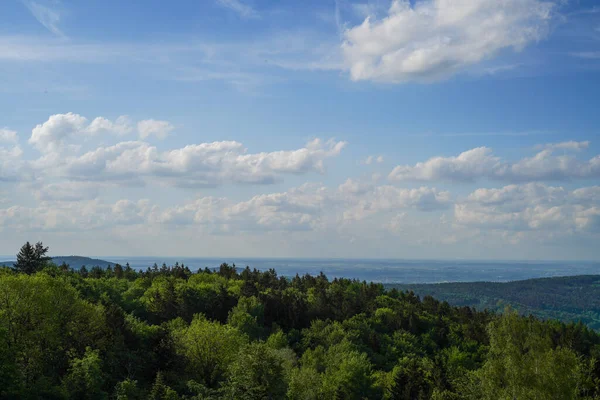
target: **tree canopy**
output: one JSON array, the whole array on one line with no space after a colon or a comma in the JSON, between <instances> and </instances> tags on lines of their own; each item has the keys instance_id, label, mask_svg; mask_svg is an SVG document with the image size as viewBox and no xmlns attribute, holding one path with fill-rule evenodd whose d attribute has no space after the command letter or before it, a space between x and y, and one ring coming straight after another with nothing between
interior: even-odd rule
<instances>
[{"instance_id":1,"label":"tree canopy","mask_svg":"<svg viewBox=\"0 0 600 400\"><path fill-rule=\"evenodd\" d=\"M295 400L326 399L600 399L600 335L583 325L521 316L509 309L500 314L449 305L429 297L420 298L410 291L385 290L383 285L346 279L329 280L325 275L281 277L273 270L263 271L224 264L215 270L206 269L193 272L185 265L153 266L141 272L126 266L73 270L44 261L31 268L0 268L0 399L291 399ZM42 260L48 250L41 245L38 252L30 244L23 247L23 266L31 266L24 260Z\"/></svg>"}]
</instances>

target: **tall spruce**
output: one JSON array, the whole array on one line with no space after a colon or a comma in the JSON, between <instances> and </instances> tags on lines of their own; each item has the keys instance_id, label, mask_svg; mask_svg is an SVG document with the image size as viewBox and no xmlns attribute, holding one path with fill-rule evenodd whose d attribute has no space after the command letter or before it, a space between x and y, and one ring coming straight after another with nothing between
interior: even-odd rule
<instances>
[{"instance_id":1,"label":"tall spruce","mask_svg":"<svg viewBox=\"0 0 600 400\"><path fill-rule=\"evenodd\" d=\"M32 245L27 241L21 248L17 256L17 261L14 265L15 270L28 274L32 274L42 269L51 258L46 255L49 249L49 248L43 246L42 242L38 242L34 245Z\"/></svg>"}]
</instances>

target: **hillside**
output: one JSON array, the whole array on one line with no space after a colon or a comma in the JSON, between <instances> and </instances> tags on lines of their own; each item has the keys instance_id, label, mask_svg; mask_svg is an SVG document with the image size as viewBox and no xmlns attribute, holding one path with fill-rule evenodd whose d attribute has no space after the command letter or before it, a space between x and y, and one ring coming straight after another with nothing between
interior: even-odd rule
<instances>
[{"instance_id":1,"label":"hillside","mask_svg":"<svg viewBox=\"0 0 600 400\"><path fill-rule=\"evenodd\" d=\"M481 282L459 283L424 284L387 284L386 288L396 288L400 290L411 290L421 297L428 295L456 306L466 306L497 311L503 311L506 305L510 305L523 314L531 314L546 319L558 319L565 322L574 321L580 321L595 329L600 329L600 275L585 275L581 276L544 278L502 283Z\"/></svg>"},{"instance_id":2,"label":"hillside","mask_svg":"<svg viewBox=\"0 0 600 400\"><path fill-rule=\"evenodd\" d=\"M79 256L58 256L56 257L52 257L52 262L60 266L63 262L67 264L74 269L78 269L85 265L87 268L97 266L104 268L111 266L115 264L104 260L87 257ZM9 260L5 261L0 261L0 266L4 265L8 266L12 266L15 262L15 260Z\"/></svg>"},{"instance_id":3,"label":"hillside","mask_svg":"<svg viewBox=\"0 0 600 400\"><path fill-rule=\"evenodd\" d=\"M64 262L74 269L78 269L85 265L87 268L95 266L99 266L103 268L110 266L114 266L114 263L103 260L80 256L61 256L57 257L52 257L52 260L55 264L60 265Z\"/></svg>"}]
</instances>

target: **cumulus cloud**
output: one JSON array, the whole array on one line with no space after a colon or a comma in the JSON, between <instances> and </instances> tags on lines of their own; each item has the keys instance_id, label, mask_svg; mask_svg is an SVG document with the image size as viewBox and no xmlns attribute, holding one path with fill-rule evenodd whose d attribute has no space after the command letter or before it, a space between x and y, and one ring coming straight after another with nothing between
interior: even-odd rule
<instances>
[{"instance_id":1,"label":"cumulus cloud","mask_svg":"<svg viewBox=\"0 0 600 400\"><path fill-rule=\"evenodd\" d=\"M17 143L18 141L17 132L13 130L11 130L7 128L0 128L0 143Z\"/></svg>"},{"instance_id":2,"label":"cumulus cloud","mask_svg":"<svg viewBox=\"0 0 600 400\"><path fill-rule=\"evenodd\" d=\"M133 129L131 125L131 122L128 116L119 116L114 122L102 117L97 117L86 127L85 131L93 135L101 133L109 133L119 135L126 135L130 133Z\"/></svg>"},{"instance_id":3,"label":"cumulus cloud","mask_svg":"<svg viewBox=\"0 0 600 400\"><path fill-rule=\"evenodd\" d=\"M287 192L258 195L249 200L232 205L224 210L227 216L228 222L234 226L252 230L260 229L265 230L285 230L289 231L300 230L311 230L316 228L322 223L323 219L329 217L328 212L333 210L327 208L331 201L325 188L321 187L307 186L292 189Z\"/></svg>"},{"instance_id":4,"label":"cumulus cloud","mask_svg":"<svg viewBox=\"0 0 600 400\"><path fill-rule=\"evenodd\" d=\"M28 142L40 151L44 153L57 152L62 149L66 141L75 135L82 133L87 125L87 119L81 115L70 112L66 114L57 114L50 116L46 122L39 124L32 130L32 134Z\"/></svg>"},{"instance_id":5,"label":"cumulus cloud","mask_svg":"<svg viewBox=\"0 0 600 400\"><path fill-rule=\"evenodd\" d=\"M176 149L163 151L145 142L136 141L122 142L112 146L101 147L77 156L41 158L34 164L41 173L71 180L84 181L143 182L148 179L178 187L200 187L215 186L225 183L253 183L264 184L278 182L284 174L300 174L314 171L323 173L325 159L339 155L346 143L331 140L325 142L319 139L315 139L302 148L296 150L255 153L249 153L240 142L229 141L195 144Z\"/></svg>"},{"instance_id":6,"label":"cumulus cloud","mask_svg":"<svg viewBox=\"0 0 600 400\"><path fill-rule=\"evenodd\" d=\"M545 37L555 4L551 1L533 0L475 0L463 1L441 0L422 0L414 2L406 0L393 0L386 16L380 18L370 15L359 25L346 30L342 47L347 67L353 80L370 80L396 83L412 81L427 82L446 78L472 65L496 56L501 50L510 48L519 51L528 45Z\"/></svg>"},{"instance_id":7,"label":"cumulus cloud","mask_svg":"<svg viewBox=\"0 0 600 400\"><path fill-rule=\"evenodd\" d=\"M151 215L156 212L158 208L156 205L152 205L148 199L142 199L137 201L133 201L126 199L121 199L110 207L111 214L110 214L112 222L120 225L141 224L146 223Z\"/></svg>"},{"instance_id":8,"label":"cumulus cloud","mask_svg":"<svg viewBox=\"0 0 600 400\"><path fill-rule=\"evenodd\" d=\"M347 207L343 214L344 220L360 220L375 214L382 212L394 211L398 209L411 208L421 211L432 211L446 209L451 205L451 200L450 193L446 191L441 191L434 188L423 187L412 189L399 188L387 185L379 186L375 186L368 189L358 190L352 190L355 183L350 180L340 187L340 191L349 195L345 200Z\"/></svg>"},{"instance_id":9,"label":"cumulus cloud","mask_svg":"<svg viewBox=\"0 0 600 400\"><path fill-rule=\"evenodd\" d=\"M474 226L483 229L491 229L513 231L534 231L557 232L566 234L589 231L596 231L598 219L600 214L600 187L594 186L570 191L561 187L556 187L538 183L511 185L496 189L478 189L470 194L465 200L457 203L454 210L456 223L463 225Z\"/></svg>"},{"instance_id":10,"label":"cumulus cloud","mask_svg":"<svg viewBox=\"0 0 600 400\"><path fill-rule=\"evenodd\" d=\"M23 170L23 163L22 156L23 152L20 147L15 145L15 146L8 148L4 147L0 147L0 182L5 181L17 181L28 172Z\"/></svg>"},{"instance_id":11,"label":"cumulus cloud","mask_svg":"<svg viewBox=\"0 0 600 400\"><path fill-rule=\"evenodd\" d=\"M175 128L167 121L163 121L150 119L148 120L139 121L137 125L140 139L145 139L151 136L155 136L159 139L165 139Z\"/></svg>"},{"instance_id":12,"label":"cumulus cloud","mask_svg":"<svg viewBox=\"0 0 600 400\"><path fill-rule=\"evenodd\" d=\"M448 208L451 204L449 193L429 188L407 189L369 185L360 190L349 189L355 182L350 181L336 188L329 188L320 184L306 184L281 192L261 194L240 201L222 197L206 196L184 201L174 205L160 206L146 199L137 200L123 199L108 204L97 198L93 199L80 192L98 190L89 184L81 185L77 182L47 185L38 191L39 204L35 207L9 206L0 209L0 225L18 230L65 230L110 229L124 225L157 226L166 229L183 226L209 233L263 232L326 231L361 222L375 221L382 217L384 221L398 215L400 210L427 212ZM377 226L383 227L378 221Z\"/></svg>"},{"instance_id":13,"label":"cumulus cloud","mask_svg":"<svg viewBox=\"0 0 600 400\"><path fill-rule=\"evenodd\" d=\"M462 181L470 181L478 177L489 175L488 172L497 169L500 164L500 159L492 154L492 149L485 147L478 147L464 152L454 157L435 157L430 159L425 162L420 162L412 166L396 166L389 175L389 179L399 181L405 180L428 181L439 180Z\"/></svg>"},{"instance_id":14,"label":"cumulus cloud","mask_svg":"<svg viewBox=\"0 0 600 400\"><path fill-rule=\"evenodd\" d=\"M543 146L543 150L531 157L522 159L516 162L510 162L493 155L492 150L486 147L480 147L463 152L457 156L447 157L434 157L424 162L420 162L412 166L408 165L396 166L389 175L389 179L395 181L404 181L408 180L421 181L439 181L468 182L480 179L488 179L513 182L542 181L555 181L592 178L600 177L600 155L586 161L580 160L569 154L556 155L557 150L578 150L587 148L589 142L565 142Z\"/></svg>"},{"instance_id":15,"label":"cumulus cloud","mask_svg":"<svg viewBox=\"0 0 600 400\"><path fill-rule=\"evenodd\" d=\"M122 116L113 121L102 117L97 117L90 122L86 117L71 112L51 116L32 130L28 143L42 153L38 159L20 160L21 151L18 145L11 149L0 147L0 154L5 156L0 162L0 177L7 179L9 168L11 175L28 172L35 180L57 184L68 182L101 182L106 184L133 185L142 186L149 182L164 185L185 188L213 187L227 183L268 184L282 181L285 175L298 175L312 172L321 173L325 172L325 160L339 155L346 144L342 141L314 139L299 149L250 153L241 142L225 141L191 144L181 148L169 149L159 148L143 140L123 141L110 145L97 145L110 139L131 133L136 127L141 137L146 138L150 136L164 137L174 128L169 122L150 119L133 124L127 116ZM12 141L13 131L6 131L3 135ZM52 193L56 192L57 186L52 186ZM44 192L42 196L55 196ZM18 157L20 162L13 162Z\"/></svg>"},{"instance_id":16,"label":"cumulus cloud","mask_svg":"<svg viewBox=\"0 0 600 400\"><path fill-rule=\"evenodd\" d=\"M387 186L365 186L360 190L348 189L356 183L348 179L346 183L334 189L318 184L307 184L281 192L256 195L246 201L234 202L227 198L202 197L182 205L167 208L156 215L156 221L167 224L195 224L206 227L212 231L227 232L232 230L239 231L296 231L334 229L341 223L349 223L366 219L377 214L393 213L401 209L424 211L431 211L446 208L451 205L449 193L427 188L411 189L400 189Z\"/></svg>"},{"instance_id":17,"label":"cumulus cloud","mask_svg":"<svg viewBox=\"0 0 600 400\"><path fill-rule=\"evenodd\" d=\"M64 114L57 114L50 116L48 120L41 124L38 124L32 131L29 143L43 153L58 153L67 148L73 149L77 147L73 145L67 146L69 142L91 136L107 133L117 135L124 135L132 132L131 122L127 116L120 116L113 122L103 117L97 117L90 124L86 117L71 112Z\"/></svg>"}]
</instances>

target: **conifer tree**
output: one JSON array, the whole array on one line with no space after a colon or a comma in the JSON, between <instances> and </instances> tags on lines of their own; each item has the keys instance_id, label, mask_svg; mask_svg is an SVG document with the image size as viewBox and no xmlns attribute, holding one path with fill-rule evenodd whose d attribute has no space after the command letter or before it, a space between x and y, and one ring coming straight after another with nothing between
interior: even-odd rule
<instances>
[{"instance_id":1,"label":"conifer tree","mask_svg":"<svg viewBox=\"0 0 600 400\"><path fill-rule=\"evenodd\" d=\"M49 248L43 246L42 242L37 242L34 247L27 241L21 248L17 256L17 261L14 265L14 268L18 271L28 274L32 274L42 269L51 258L46 255L49 249Z\"/></svg>"}]
</instances>

